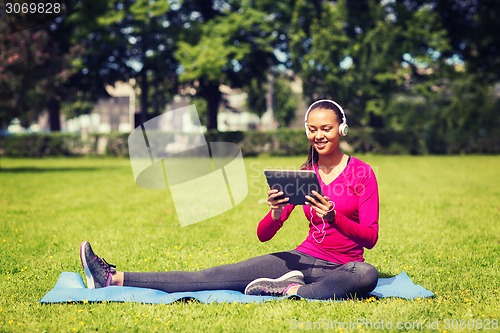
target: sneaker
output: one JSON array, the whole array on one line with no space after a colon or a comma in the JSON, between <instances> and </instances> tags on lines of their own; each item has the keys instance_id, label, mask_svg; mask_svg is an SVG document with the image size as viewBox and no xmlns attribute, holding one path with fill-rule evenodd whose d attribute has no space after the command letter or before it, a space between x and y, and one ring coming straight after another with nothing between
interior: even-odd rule
<instances>
[{"instance_id":1,"label":"sneaker","mask_svg":"<svg viewBox=\"0 0 500 333\"><path fill-rule=\"evenodd\" d=\"M280 277L276 279L264 278L260 278L253 281L249 283L245 289L244 293L247 295L276 296L286 296L288 290L292 287L305 285L303 273L299 271L291 271Z\"/></svg>"},{"instance_id":2,"label":"sneaker","mask_svg":"<svg viewBox=\"0 0 500 333\"><path fill-rule=\"evenodd\" d=\"M90 245L90 243L85 241L81 243L80 248L80 256L82 264L85 274L87 282L87 288L92 289L100 288L109 286L111 283L112 275L116 274L116 266L108 263L102 258L98 257L93 251Z\"/></svg>"}]
</instances>

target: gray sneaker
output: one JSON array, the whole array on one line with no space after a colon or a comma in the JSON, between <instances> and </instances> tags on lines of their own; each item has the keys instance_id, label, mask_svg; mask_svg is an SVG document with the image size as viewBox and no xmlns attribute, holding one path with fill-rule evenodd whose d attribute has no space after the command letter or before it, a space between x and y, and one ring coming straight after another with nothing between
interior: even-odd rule
<instances>
[{"instance_id":1,"label":"gray sneaker","mask_svg":"<svg viewBox=\"0 0 500 333\"><path fill-rule=\"evenodd\" d=\"M87 288L92 289L100 288L109 286L111 283L112 275L116 274L116 266L108 263L102 258L98 257L93 251L91 247L89 242L86 241L81 243L80 248L80 256L82 264L85 274L87 282Z\"/></svg>"},{"instance_id":2,"label":"gray sneaker","mask_svg":"<svg viewBox=\"0 0 500 333\"><path fill-rule=\"evenodd\" d=\"M305 285L303 273L299 271L291 271L276 279L265 278L261 278L254 280L247 285L244 292L247 295L275 296L286 296L288 290L292 287L297 286L301 286Z\"/></svg>"}]
</instances>

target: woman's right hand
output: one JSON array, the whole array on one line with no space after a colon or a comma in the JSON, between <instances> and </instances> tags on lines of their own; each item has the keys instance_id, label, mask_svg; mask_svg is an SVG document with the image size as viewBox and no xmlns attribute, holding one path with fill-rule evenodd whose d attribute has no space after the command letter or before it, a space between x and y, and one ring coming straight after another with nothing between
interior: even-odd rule
<instances>
[{"instance_id":1,"label":"woman's right hand","mask_svg":"<svg viewBox=\"0 0 500 333\"><path fill-rule=\"evenodd\" d=\"M277 189L270 189L268 192L268 198L267 202L272 211L272 216L273 220L278 220L281 216L283 209L288 203L289 199L288 197L280 198L279 197L283 196L284 192L276 190Z\"/></svg>"}]
</instances>

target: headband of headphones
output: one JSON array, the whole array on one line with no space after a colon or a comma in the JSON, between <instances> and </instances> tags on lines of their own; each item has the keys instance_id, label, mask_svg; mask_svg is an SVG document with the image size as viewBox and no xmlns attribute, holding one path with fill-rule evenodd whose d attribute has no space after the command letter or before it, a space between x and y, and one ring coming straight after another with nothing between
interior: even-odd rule
<instances>
[{"instance_id":1,"label":"headband of headphones","mask_svg":"<svg viewBox=\"0 0 500 333\"><path fill-rule=\"evenodd\" d=\"M316 104L323 102L327 102L332 104L339 110L342 115L342 122L339 126L339 132L340 136L347 136L349 127L348 129L347 121L344 110L343 109L338 103L332 100L328 99L322 99L316 101L310 105L306 112L304 117L304 121L306 129L306 135L308 132L308 126L307 119L309 114L312 110Z\"/></svg>"}]
</instances>

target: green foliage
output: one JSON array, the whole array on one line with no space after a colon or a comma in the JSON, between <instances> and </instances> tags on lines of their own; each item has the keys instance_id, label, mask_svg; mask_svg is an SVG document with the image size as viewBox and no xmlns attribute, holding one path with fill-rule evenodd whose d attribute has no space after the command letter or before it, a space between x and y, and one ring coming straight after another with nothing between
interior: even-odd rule
<instances>
[{"instance_id":1,"label":"green foliage","mask_svg":"<svg viewBox=\"0 0 500 333\"><path fill-rule=\"evenodd\" d=\"M466 65L468 72L475 75L478 80L490 85L500 80L500 56L498 50L498 45L500 45L500 34L496 33L500 30L500 13L497 9L497 4L494 0L472 1L448 0L442 0L429 3L435 4L435 10L439 12L443 26L445 27L452 46L452 52L462 59Z\"/></svg>"},{"instance_id":2,"label":"green foliage","mask_svg":"<svg viewBox=\"0 0 500 333\"><path fill-rule=\"evenodd\" d=\"M66 105L74 103L81 104L94 102L97 98L104 95L104 87L101 81L95 81L91 85L85 77L79 74L82 69L81 56L89 49L89 45L83 45L80 40L75 43L75 36L81 25L90 24L91 20L87 18L80 21L73 19L66 20L59 18L50 23L39 25L27 30L1 36L0 41L0 92L0 128L5 128L14 119L18 119L23 127L28 127L37 120L38 116L44 111L50 109L49 123L51 130L60 131L60 111L59 107L61 103ZM69 116L79 112L88 112L88 108L74 108ZM1 20L0 29L9 21ZM75 10L76 15L81 15L80 10Z\"/></svg>"},{"instance_id":3,"label":"green foliage","mask_svg":"<svg viewBox=\"0 0 500 333\"><path fill-rule=\"evenodd\" d=\"M498 116L498 110L500 110L500 101L496 95L494 88L479 82L471 81L470 77L464 76L457 76L452 85L444 87L434 105L438 105L439 109L434 109L435 115L434 119L438 119L438 122L434 123L434 129L442 141L440 149L445 149L445 153L467 152L478 149L478 152L495 152L500 144L500 120ZM429 146L435 147L436 143L430 141Z\"/></svg>"},{"instance_id":4,"label":"green foliage","mask_svg":"<svg viewBox=\"0 0 500 333\"><path fill-rule=\"evenodd\" d=\"M428 6L423 6L411 13L404 12L404 8L395 7L391 17L387 12L390 6L371 1L365 3L367 12L362 20L354 12L365 5L346 1L339 1L334 4L327 2L323 3L320 16L312 20L310 34L295 42L310 45L302 54L294 55L301 60L296 69L304 80L304 96L311 96L311 100L320 97L328 97L338 100L349 112L350 124L374 127L378 129L387 125L384 113L388 102L399 93L405 91L409 85L414 86L424 80L434 80L433 76L424 76L420 72L431 71L438 71L443 61L438 55L449 50L445 32L439 24L437 13L431 12Z\"/></svg>"},{"instance_id":5,"label":"green foliage","mask_svg":"<svg viewBox=\"0 0 500 333\"><path fill-rule=\"evenodd\" d=\"M28 126L35 121L48 101L50 97L46 92L63 79L57 77L58 71L63 64L61 59L56 57L57 49L50 48L51 38L47 32L39 29L33 29L11 34L1 34L0 39L0 128L7 126L13 119L17 118L23 126ZM0 25L0 30L4 30L9 21L1 20Z\"/></svg>"},{"instance_id":6,"label":"green foliage","mask_svg":"<svg viewBox=\"0 0 500 333\"><path fill-rule=\"evenodd\" d=\"M342 7L342 0L336 4L326 2L322 5L322 9L319 17L313 19L310 29L310 36L295 42L308 45L303 55L293 55L297 58L301 59L298 72L304 81L303 87L304 91L304 96L307 96L309 102L320 97L325 97L335 92L335 98L342 100L347 100L344 87L349 85L349 78L344 86L341 83L344 77L341 72L342 70L339 65L344 58L349 55L347 47L349 43L349 37L342 33L344 25L342 18L345 12Z\"/></svg>"},{"instance_id":7,"label":"green foliage","mask_svg":"<svg viewBox=\"0 0 500 333\"><path fill-rule=\"evenodd\" d=\"M76 76L83 90L89 91L91 96L95 98L105 94L104 87L119 81L128 82L131 78L137 83L135 88L140 95L139 104L139 111L143 114L158 112L164 108L168 100L177 89L177 76L176 72L178 64L173 57L173 53L176 47L174 37L178 34L179 26L171 22L169 3L164 1L127 1L115 0L103 2L83 2L79 4L80 9L67 19L76 27L73 36L73 43L84 46L84 52L73 58L78 67L78 71Z\"/></svg>"},{"instance_id":8,"label":"green foliage","mask_svg":"<svg viewBox=\"0 0 500 333\"><path fill-rule=\"evenodd\" d=\"M302 155L308 151L309 146L309 142L305 138L303 129L297 130L283 129L278 131L272 136L274 140L275 144L275 149L271 153L271 155L280 156L291 156Z\"/></svg>"},{"instance_id":9,"label":"green foliage","mask_svg":"<svg viewBox=\"0 0 500 333\"><path fill-rule=\"evenodd\" d=\"M499 108L497 99L485 95L485 99L474 105L465 93L462 100L453 100L429 101L419 98L409 99L403 95L387 108L387 116L391 121L391 127L379 129L368 127L351 128L348 136L344 138L346 153L408 154L422 155L429 154L474 154L481 153L496 154L500 153L500 124L490 121ZM82 155L92 156L103 155L127 158L129 154L128 145L128 133L91 134L83 138L78 134L48 133L0 136L0 156L17 157L75 156ZM245 157L264 155L277 156L298 156L306 153L309 145L302 129L293 129L281 128L275 131L238 131L230 132L206 131L205 136L207 142L230 142L238 144ZM447 123L443 112L465 113L470 124ZM477 105L485 109L478 116ZM154 140L154 135L150 135L150 140ZM492 116L481 117L488 113ZM449 127L458 129L451 131ZM476 95L472 92L470 97ZM468 131L463 129L472 128Z\"/></svg>"},{"instance_id":10,"label":"green foliage","mask_svg":"<svg viewBox=\"0 0 500 333\"><path fill-rule=\"evenodd\" d=\"M281 129L277 131L268 131L264 132L260 131L232 132L223 132L211 131L206 134L206 138L208 142L214 142L219 141L236 143L240 146L243 155L248 157L263 154L268 154L272 156L295 156L304 154L308 148L308 142L305 138L302 130Z\"/></svg>"},{"instance_id":11,"label":"green foliage","mask_svg":"<svg viewBox=\"0 0 500 333\"><path fill-rule=\"evenodd\" d=\"M80 153L79 152L82 147L80 135L76 134L53 133L49 134L22 134L3 137L0 143L0 150L2 150L2 155L12 157L33 157L38 158L50 156L73 156Z\"/></svg>"},{"instance_id":12,"label":"green foliage","mask_svg":"<svg viewBox=\"0 0 500 333\"><path fill-rule=\"evenodd\" d=\"M299 96L295 93L293 91L291 87L291 83L288 79L284 78L279 78L274 81L273 93L273 98L274 116L279 125L283 127L288 127L295 118L296 112L299 102Z\"/></svg>"},{"instance_id":13,"label":"green foliage","mask_svg":"<svg viewBox=\"0 0 500 333\"><path fill-rule=\"evenodd\" d=\"M112 133L104 138L108 141L106 145L106 149L105 153L107 156L124 157L129 157L128 143L128 139L129 133ZM99 140L99 137L97 135L96 140Z\"/></svg>"},{"instance_id":14,"label":"green foliage","mask_svg":"<svg viewBox=\"0 0 500 333\"><path fill-rule=\"evenodd\" d=\"M14 34L1 34L0 39L0 130L16 118L27 127L50 105L55 120L60 107L67 118L89 112L97 99L106 95L105 86L116 82L134 80L143 121L151 114L159 114L175 94L195 95L195 99L204 101L199 111L203 122L209 129L217 129L217 112L223 100L219 86L223 84L248 91L249 97L248 108L260 115L266 110L265 100L268 75L274 75L273 102L276 118L282 127L289 125L300 98L290 91L284 75L303 81L303 97L306 103L318 98L334 98L345 107L350 127L364 129L360 137L372 140L351 143L365 150L418 153L495 152L498 145L498 97L493 90L498 78L500 59L497 51L499 18L493 1L480 2L453 0L364 1L342 0L231 1L199 0L173 1L143 0L112 0L108 1L80 1L72 12L51 23ZM2 20L0 30L7 30L9 21Z\"/></svg>"},{"instance_id":15,"label":"green foliage","mask_svg":"<svg viewBox=\"0 0 500 333\"><path fill-rule=\"evenodd\" d=\"M248 6L243 6L239 10L221 14L210 19L199 28L194 29L195 36L178 42L178 49L175 53L175 57L180 64L180 81L189 83L196 88L196 94L207 100L207 129L217 129L217 113L221 98L221 94L218 88L221 83L234 87L246 86L253 78L262 81L271 65L276 64L276 59L273 53L277 41L273 31L272 19L268 14L256 10Z\"/></svg>"},{"instance_id":16,"label":"green foliage","mask_svg":"<svg viewBox=\"0 0 500 333\"><path fill-rule=\"evenodd\" d=\"M269 88L268 84L263 80L251 79L245 90L247 93L247 105L250 111L256 114L260 117L265 113L267 108L266 97L266 93Z\"/></svg>"},{"instance_id":17,"label":"green foliage","mask_svg":"<svg viewBox=\"0 0 500 333\"><path fill-rule=\"evenodd\" d=\"M130 12L135 16L137 20L142 21L150 21L148 20L155 17L159 17L163 15L167 12L169 8L169 3L166 1L156 0L150 1L152 0L136 0L130 7Z\"/></svg>"},{"instance_id":18,"label":"green foliage","mask_svg":"<svg viewBox=\"0 0 500 333\"><path fill-rule=\"evenodd\" d=\"M252 79L245 90L248 93L247 104L251 112L255 113L260 117L267 111L267 105L266 96L268 95L269 85L272 84L272 102L274 117L280 126L288 127L294 119L300 98L292 91L290 79L285 76L278 76L277 78L273 78L271 83L267 80L267 82L255 79Z\"/></svg>"},{"instance_id":19,"label":"green foliage","mask_svg":"<svg viewBox=\"0 0 500 333\"><path fill-rule=\"evenodd\" d=\"M291 49L297 71L304 81L304 95L312 100L321 97L328 97L338 100L347 110L349 125L361 126L361 132L348 139L356 150L396 153L454 153L495 151L498 139L498 123L493 113L499 111L498 98L493 91L492 85L481 81L482 75L466 71L456 60L446 23L431 2L368 2L338 1L336 3L322 2L321 12L311 18L309 31L303 28L300 14L295 14L293 26L297 34L291 40ZM298 8L305 5L298 1ZM479 142L486 145L479 149Z\"/></svg>"},{"instance_id":20,"label":"green foliage","mask_svg":"<svg viewBox=\"0 0 500 333\"><path fill-rule=\"evenodd\" d=\"M180 61L184 68L180 76L180 81L194 81L202 76L211 81L220 79L223 75L223 68L229 63L229 59L233 59L237 61L241 60L243 53L241 49L230 45L226 46L224 39L218 35L214 37L203 39L196 45L191 45L185 42L179 42L179 49L176 54L176 58Z\"/></svg>"},{"instance_id":21,"label":"green foliage","mask_svg":"<svg viewBox=\"0 0 500 333\"><path fill-rule=\"evenodd\" d=\"M63 114L68 118L65 119L70 119L75 118L83 114L90 114L92 111L95 105L91 100L84 98L80 99L76 99L72 101L65 101L61 106L61 110Z\"/></svg>"},{"instance_id":22,"label":"green foliage","mask_svg":"<svg viewBox=\"0 0 500 333\"><path fill-rule=\"evenodd\" d=\"M190 99L190 103L196 106L196 111L199 118L200 122L201 125L207 124L208 112L208 108L207 101L201 97L196 95Z\"/></svg>"},{"instance_id":23,"label":"green foliage","mask_svg":"<svg viewBox=\"0 0 500 333\"><path fill-rule=\"evenodd\" d=\"M205 78L211 81L217 80L222 83L238 86L238 77L240 71L248 74L252 72L251 65L263 68L255 73L261 75L266 67L252 59L259 53L262 57L259 61L266 63L265 57L269 58L273 50L270 35L271 31L265 24L269 20L264 14L251 9L247 8L240 12L236 12L215 18L204 24L202 28L202 34L197 44L191 44L183 41L179 42L179 49L176 53L176 57L183 67L180 77L181 81L193 81L201 78Z\"/></svg>"}]
</instances>

